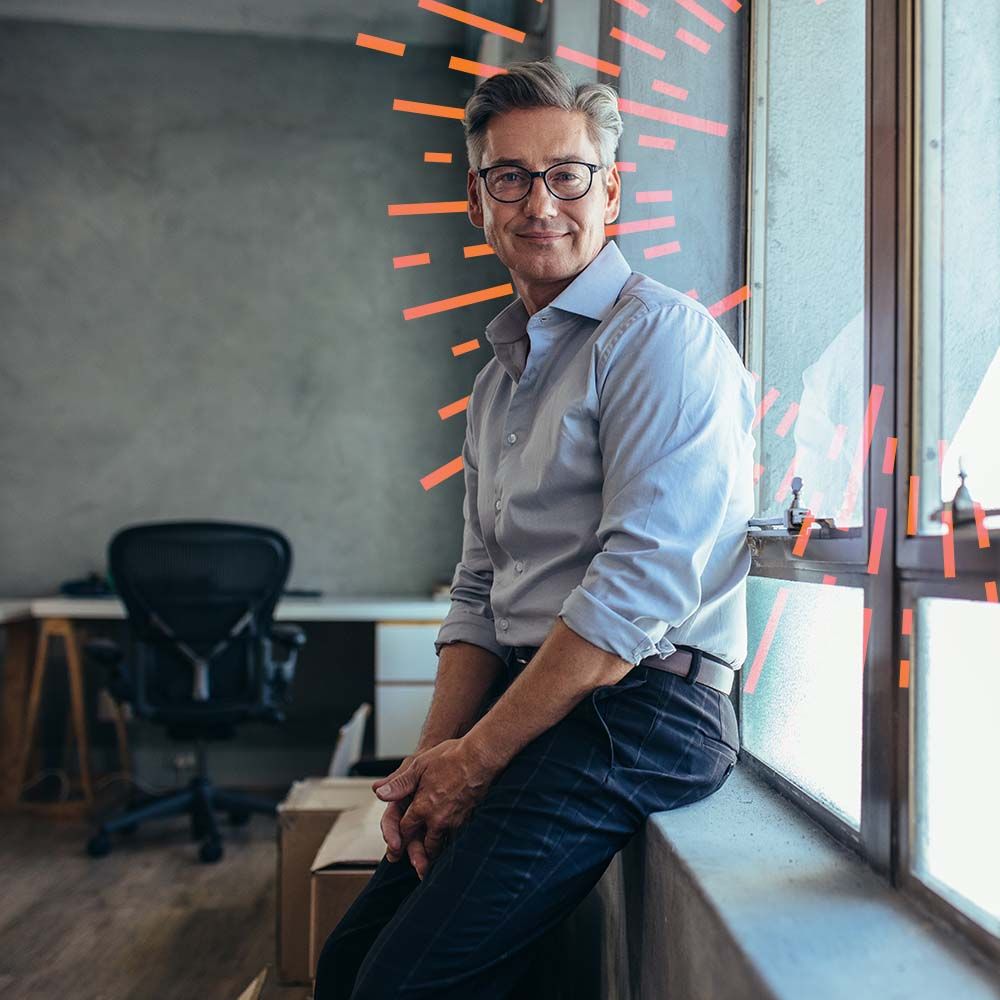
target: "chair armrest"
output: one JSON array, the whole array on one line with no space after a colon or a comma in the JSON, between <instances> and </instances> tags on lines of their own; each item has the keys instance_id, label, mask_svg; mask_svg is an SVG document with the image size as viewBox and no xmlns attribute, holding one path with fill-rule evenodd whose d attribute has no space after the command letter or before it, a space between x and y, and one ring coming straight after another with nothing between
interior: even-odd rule
<instances>
[{"instance_id":1,"label":"chair armrest","mask_svg":"<svg viewBox=\"0 0 1000 1000\"><path fill-rule=\"evenodd\" d=\"M298 649L305 645L307 636L304 630L295 625L271 623L270 637L273 643L289 649Z\"/></svg>"}]
</instances>

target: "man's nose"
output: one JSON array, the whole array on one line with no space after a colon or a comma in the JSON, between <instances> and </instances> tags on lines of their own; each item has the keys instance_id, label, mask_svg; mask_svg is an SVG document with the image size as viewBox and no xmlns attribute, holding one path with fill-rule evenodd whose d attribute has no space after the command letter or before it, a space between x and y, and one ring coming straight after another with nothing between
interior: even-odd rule
<instances>
[{"instance_id":1,"label":"man's nose","mask_svg":"<svg viewBox=\"0 0 1000 1000\"><path fill-rule=\"evenodd\" d=\"M524 208L525 214L531 217L551 217L557 214L558 210L553 196L546 186L542 177L532 177L529 191L524 200Z\"/></svg>"}]
</instances>

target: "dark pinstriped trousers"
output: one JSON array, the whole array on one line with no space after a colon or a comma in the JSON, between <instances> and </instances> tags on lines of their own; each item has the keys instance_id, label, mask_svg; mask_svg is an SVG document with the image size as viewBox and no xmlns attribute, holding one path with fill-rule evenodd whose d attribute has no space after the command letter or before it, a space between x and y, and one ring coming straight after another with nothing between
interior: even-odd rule
<instances>
[{"instance_id":1,"label":"dark pinstriped trousers","mask_svg":"<svg viewBox=\"0 0 1000 1000\"><path fill-rule=\"evenodd\" d=\"M559 722L523 748L493 784L464 825L455 832L421 883L405 854L396 864L383 858L370 881L327 940L317 968L314 1000L411 1000L416 997L455 1000L531 997L533 964L541 959L547 936L588 894L611 862L651 813L677 808L705 798L722 786L736 762L739 744L735 713L729 699L715 690L640 663L616 684L598 687ZM516 674L509 668L506 685Z\"/></svg>"}]
</instances>

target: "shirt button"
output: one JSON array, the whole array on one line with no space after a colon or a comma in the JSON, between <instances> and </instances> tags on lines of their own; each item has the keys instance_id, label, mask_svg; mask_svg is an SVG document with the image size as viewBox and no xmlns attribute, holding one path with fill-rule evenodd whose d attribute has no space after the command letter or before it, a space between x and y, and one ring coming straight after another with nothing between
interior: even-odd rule
<instances>
[{"instance_id":1,"label":"shirt button","mask_svg":"<svg viewBox=\"0 0 1000 1000\"><path fill-rule=\"evenodd\" d=\"M505 618L500 618L499 625L502 630L507 630L509 627L509 621Z\"/></svg>"},{"instance_id":2,"label":"shirt button","mask_svg":"<svg viewBox=\"0 0 1000 1000\"><path fill-rule=\"evenodd\" d=\"M519 573L523 571L523 562L518 560L515 564L515 570Z\"/></svg>"},{"instance_id":3,"label":"shirt button","mask_svg":"<svg viewBox=\"0 0 1000 1000\"><path fill-rule=\"evenodd\" d=\"M508 443L513 444L517 441L517 437L516 433L512 433L508 434L507 439Z\"/></svg>"},{"instance_id":4,"label":"shirt button","mask_svg":"<svg viewBox=\"0 0 1000 1000\"><path fill-rule=\"evenodd\" d=\"M500 511L501 507L501 501L502 500L498 499L495 502L495 509L496 511Z\"/></svg>"}]
</instances>

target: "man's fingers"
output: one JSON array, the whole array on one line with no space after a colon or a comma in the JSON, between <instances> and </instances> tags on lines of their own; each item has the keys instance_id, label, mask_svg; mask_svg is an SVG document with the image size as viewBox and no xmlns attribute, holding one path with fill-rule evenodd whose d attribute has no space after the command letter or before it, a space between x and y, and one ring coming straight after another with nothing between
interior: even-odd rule
<instances>
[{"instance_id":1,"label":"man's fingers","mask_svg":"<svg viewBox=\"0 0 1000 1000\"><path fill-rule=\"evenodd\" d=\"M424 850L429 861L433 861L440 855L444 848L450 831L443 828L442 829L428 830L423 841Z\"/></svg>"},{"instance_id":2,"label":"man's fingers","mask_svg":"<svg viewBox=\"0 0 1000 1000\"><path fill-rule=\"evenodd\" d=\"M419 838L415 838L408 843L407 850L411 863L421 880L424 878L429 868L429 863L423 842Z\"/></svg>"},{"instance_id":3,"label":"man's fingers","mask_svg":"<svg viewBox=\"0 0 1000 1000\"><path fill-rule=\"evenodd\" d=\"M412 765L396 776L375 787L375 794L384 801L397 800L413 793L417 786L419 780L418 769Z\"/></svg>"},{"instance_id":4,"label":"man's fingers","mask_svg":"<svg viewBox=\"0 0 1000 1000\"><path fill-rule=\"evenodd\" d=\"M391 802L385 809L380 822L380 827L383 838L389 849L398 854L402 844L399 826L404 807L401 802Z\"/></svg>"}]
</instances>

